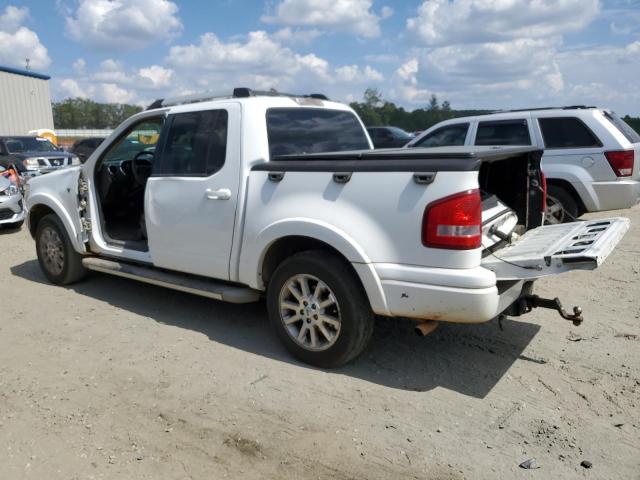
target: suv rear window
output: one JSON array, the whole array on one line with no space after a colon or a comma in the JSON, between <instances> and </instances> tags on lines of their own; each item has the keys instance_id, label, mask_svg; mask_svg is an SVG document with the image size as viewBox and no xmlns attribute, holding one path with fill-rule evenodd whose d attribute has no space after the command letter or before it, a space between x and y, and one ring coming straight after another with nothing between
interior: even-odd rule
<instances>
[{"instance_id":1,"label":"suv rear window","mask_svg":"<svg viewBox=\"0 0 640 480\"><path fill-rule=\"evenodd\" d=\"M626 137L629 142L634 143L640 143L640 135L629 125L625 121L619 117L613 112L602 111L603 115Z\"/></svg>"},{"instance_id":2,"label":"suv rear window","mask_svg":"<svg viewBox=\"0 0 640 480\"><path fill-rule=\"evenodd\" d=\"M267 111L266 119L270 153L271 159L281 155L311 153L319 153L354 150L371 149L364 129L354 114L347 111L312 108L274 108Z\"/></svg>"},{"instance_id":3,"label":"suv rear window","mask_svg":"<svg viewBox=\"0 0 640 480\"><path fill-rule=\"evenodd\" d=\"M546 148L580 148L599 147L603 145L599 140L581 120L575 117L559 117L557 118L540 118L538 119L544 142Z\"/></svg>"},{"instance_id":4,"label":"suv rear window","mask_svg":"<svg viewBox=\"0 0 640 480\"><path fill-rule=\"evenodd\" d=\"M476 136L475 145L487 146L520 145L531 145L531 140L526 119L517 119L515 120L507 120L487 121L479 123Z\"/></svg>"}]
</instances>

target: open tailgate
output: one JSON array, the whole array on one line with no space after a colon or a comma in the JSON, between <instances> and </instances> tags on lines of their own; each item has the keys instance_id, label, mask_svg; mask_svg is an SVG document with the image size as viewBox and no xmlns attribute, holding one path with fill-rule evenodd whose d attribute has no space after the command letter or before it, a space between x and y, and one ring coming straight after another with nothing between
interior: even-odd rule
<instances>
[{"instance_id":1,"label":"open tailgate","mask_svg":"<svg viewBox=\"0 0 640 480\"><path fill-rule=\"evenodd\" d=\"M512 244L485 257L481 262L484 267L495 272L498 280L514 280L536 278L561 273L575 269L590 270L599 267L613 250L629 228L630 222L627 218L613 218L543 226L530 230Z\"/></svg>"}]
</instances>

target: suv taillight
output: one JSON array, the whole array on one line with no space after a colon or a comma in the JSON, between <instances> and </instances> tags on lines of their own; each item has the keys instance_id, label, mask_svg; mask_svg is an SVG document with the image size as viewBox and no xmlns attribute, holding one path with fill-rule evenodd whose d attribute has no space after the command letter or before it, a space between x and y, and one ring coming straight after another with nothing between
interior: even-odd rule
<instances>
[{"instance_id":1,"label":"suv taillight","mask_svg":"<svg viewBox=\"0 0 640 480\"><path fill-rule=\"evenodd\" d=\"M478 189L474 189L459 193L434 202L427 206L423 215L422 232L422 244L427 247L466 250L480 247L482 238L482 210L480 193Z\"/></svg>"},{"instance_id":2,"label":"suv taillight","mask_svg":"<svg viewBox=\"0 0 640 480\"><path fill-rule=\"evenodd\" d=\"M617 177L624 177L631 176L633 172L634 162L634 150L624 150L622 151L608 151L604 153L608 161L615 173Z\"/></svg>"}]
</instances>

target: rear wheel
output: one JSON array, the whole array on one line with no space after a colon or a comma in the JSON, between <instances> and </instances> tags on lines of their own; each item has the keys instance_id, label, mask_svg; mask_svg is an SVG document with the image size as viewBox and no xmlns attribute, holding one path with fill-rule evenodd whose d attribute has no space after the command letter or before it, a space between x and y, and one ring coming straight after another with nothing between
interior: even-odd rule
<instances>
[{"instance_id":1,"label":"rear wheel","mask_svg":"<svg viewBox=\"0 0 640 480\"><path fill-rule=\"evenodd\" d=\"M545 214L545 224L557 224L575 221L579 215L579 210L578 205L573 196L562 187L555 185L549 185L547 191L547 206Z\"/></svg>"},{"instance_id":2,"label":"rear wheel","mask_svg":"<svg viewBox=\"0 0 640 480\"><path fill-rule=\"evenodd\" d=\"M59 218L52 213L42 218L38 224L36 232L36 247L38 260L41 268L48 280L55 284L67 285L78 281L86 275L86 270L82 264L82 256L75 251L64 227Z\"/></svg>"},{"instance_id":3,"label":"rear wheel","mask_svg":"<svg viewBox=\"0 0 640 480\"><path fill-rule=\"evenodd\" d=\"M364 350L373 332L374 316L365 293L355 274L342 259L325 251L307 251L295 255L285 260L275 271L269 283L267 294L267 304L271 322L283 344L295 357L308 364L325 368L336 367L351 361Z\"/></svg>"}]
</instances>

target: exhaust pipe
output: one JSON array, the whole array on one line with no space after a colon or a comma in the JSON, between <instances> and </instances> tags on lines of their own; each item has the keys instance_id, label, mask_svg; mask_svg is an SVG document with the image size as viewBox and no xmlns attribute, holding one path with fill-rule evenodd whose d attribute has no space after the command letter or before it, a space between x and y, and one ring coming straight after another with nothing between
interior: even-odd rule
<instances>
[{"instance_id":1,"label":"exhaust pipe","mask_svg":"<svg viewBox=\"0 0 640 480\"><path fill-rule=\"evenodd\" d=\"M420 336L424 337L432 333L438 326L438 322L433 320L429 320L419 323L415 326L414 331Z\"/></svg>"}]
</instances>

